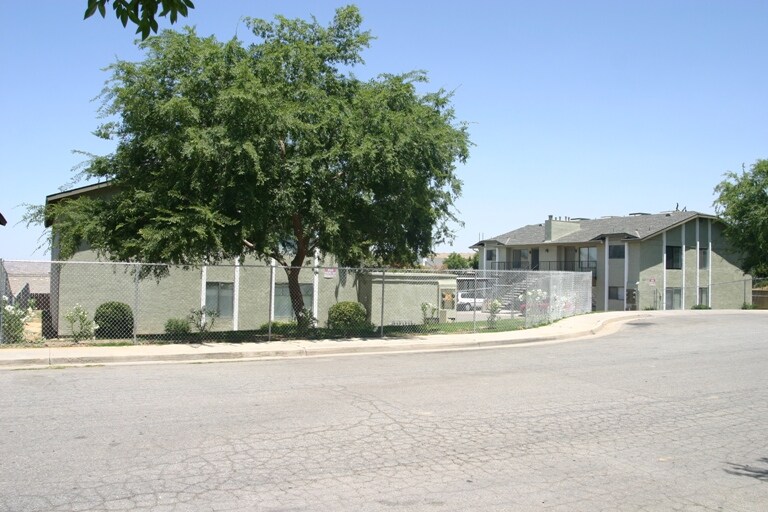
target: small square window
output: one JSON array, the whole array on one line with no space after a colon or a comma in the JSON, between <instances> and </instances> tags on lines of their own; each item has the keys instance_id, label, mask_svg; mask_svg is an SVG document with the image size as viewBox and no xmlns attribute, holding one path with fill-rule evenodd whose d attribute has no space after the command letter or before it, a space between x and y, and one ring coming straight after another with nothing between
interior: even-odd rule
<instances>
[{"instance_id":1,"label":"small square window","mask_svg":"<svg viewBox=\"0 0 768 512\"><path fill-rule=\"evenodd\" d=\"M624 287L615 287L609 286L608 292L608 296L609 300L624 300Z\"/></svg>"},{"instance_id":2,"label":"small square window","mask_svg":"<svg viewBox=\"0 0 768 512\"><path fill-rule=\"evenodd\" d=\"M486 249L486 261L495 261L496 259L496 250L494 249Z\"/></svg>"},{"instance_id":3,"label":"small square window","mask_svg":"<svg viewBox=\"0 0 768 512\"><path fill-rule=\"evenodd\" d=\"M623 259L625 256L625 245L609 245L609 259Z\"/></svg>"}]
</instances>

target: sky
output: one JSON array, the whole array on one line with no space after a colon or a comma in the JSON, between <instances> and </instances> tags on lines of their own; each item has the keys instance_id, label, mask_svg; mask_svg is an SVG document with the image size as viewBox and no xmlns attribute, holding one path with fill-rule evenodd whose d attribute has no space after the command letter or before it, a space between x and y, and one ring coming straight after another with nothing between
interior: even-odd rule
<instances>
[{"instance_id":1,"label":"sky","mask_svg":"<svg viewBox=\"0 0 768 512\"><path fill-rule=\"evenodd\" d=\"M365 64L353 70L359 78L424 69L431 79L424 91L451 90L457 118L467 123L473 145L468 162L456 168L464 186L456 205L460 220L452 245L436 246L436 252L468 252L473 243L530 224L542 223L549 215L587 218L682 209L714 214L714 188L726 174L768 157L768 73L767 2L763 0L645 0L641 1L393 0L356 1L364 19L363 27L377 37L363 54ZM115 146L92 135L100 122L98 97L109 75L103 69L117 60L142 61L133 28L123 28L113 14L82 20L87 0L0 1L0 210L9 223L0 229L0 259L48 259L50 255L39 247L43 230L20 223L26 204L40 204L71 182L74 168L84 160L76 151L107 155ZM242 16L272 20L278 14L291 18L313 16L326 25L343 2L296 0L195 0L195 9L173 26L161 18L160 29L195 26L199 35L253 41Z\"/></svg>"}]
</instances>

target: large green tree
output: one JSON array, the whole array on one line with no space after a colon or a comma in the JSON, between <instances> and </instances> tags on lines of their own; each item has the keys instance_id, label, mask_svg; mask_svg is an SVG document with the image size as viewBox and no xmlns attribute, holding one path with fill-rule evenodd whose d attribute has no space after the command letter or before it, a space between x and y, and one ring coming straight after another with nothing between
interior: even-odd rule
<instances>
[{"instance_id":1,"label":"large green tree","mask_svg":"<svg viewBox=\"0 0 768 512\"><path fill-rule=\"evenodd\" d=\"M87 176L110 179L116 194L107 200L83 197L54 205L45 215L53 219L63 258L73 253L83 239L108 259L194 265L251 255L286 265L291 299L298 319L304 308L298 277L303 264L316 251L334 256L343 266L370 263L398 265L411 264L451 236L449 222L455 221L453 203L461 188L454 166L466 160L470 143L465 125L456 121L449 94L443 91L421 94L416 89L426 78L423 72L381 76L367 81L358 80L347 70L362 61L360 54L372 37L360 28L362 19L356 7L341 7L328 27L298 19L277 18L274 23L249 18L248 22L257 42L247 45L236 39L224 43L197 36L191 28L182 33L166 31L139 44L148 52L144 62L115 62L104 96L103 114L114 119L96 130L101 137L117 139L115 153L92 159L86 170Z\"/></svg>"},{"instance_id":2,"label":"large green tree","mask_svg":"<svg viewBox=\"0 0 768 512\"><path fill-rule=\"evenodd\" d=\"M110 3L117 19L119 19L124 27L130 22L137 27L136 32L141 34L142 39L146 39L152 32L156 33L158 29L156 17L168 17L171 23L175 23L179 15L187 17L189 9L195 8L192 0L88 0L84 18L87 19L98 12L102 17L106 17L107 9Z\"/></svg>"},{"instance_id":3,"label":"large green tree","mask_svg":"<svg viewBox=\"0 0 768 512\"><path fill-rule=\"evenodd\" d=\"M734 246L743 253L742 270L761 276L768 276L768 160L759 160L748 170L743 169L741 173L728 172L725 179L714 190L718 196L715 202L716 211L726 224L725 234Z\"/></svg>"}]
</instances>

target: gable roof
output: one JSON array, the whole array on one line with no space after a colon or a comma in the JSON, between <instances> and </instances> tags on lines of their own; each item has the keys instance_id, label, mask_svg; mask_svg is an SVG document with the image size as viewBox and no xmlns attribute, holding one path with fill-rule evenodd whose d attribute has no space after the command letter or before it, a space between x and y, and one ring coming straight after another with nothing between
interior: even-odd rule
<instances>
[{"instance_id":1,"label":"gable roof","mask_svg":"<svg viewBox=\"0 0 768 512\"><path fill-rule=\"evenodd\" d=\"M8 294L12 296L16 295L23 289L25 285L29 285L30 293L50 293L50 284L51 262L15 261L5 260L1 262L4 272Z\"/></svg>"},{"instance_id":2,"label":"gable roof","mask_svg":"<svg viewBox=\"0 0 768 512\"><path fill-rule=\"evenodd\" d=\"M606 236L618 236L623 240L644 239L652 237L662 232L695 218L711 219L716 220L716 216L690 211L674 211L655 214L639 214L627 216L607 217L596 219L581 219L568 221L579 226L574 231L551 240L545 240L545 223L525 226L479 242L470 247L475 248L484 246L489 242L508 246L523 245L572 244L585 243L600 239Z\"/></svg>"}]
</instances>

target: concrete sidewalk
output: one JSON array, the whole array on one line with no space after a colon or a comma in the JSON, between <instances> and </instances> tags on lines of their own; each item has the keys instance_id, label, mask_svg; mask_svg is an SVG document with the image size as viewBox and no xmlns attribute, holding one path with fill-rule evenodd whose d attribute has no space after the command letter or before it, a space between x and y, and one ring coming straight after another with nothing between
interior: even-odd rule
<instances>
[{"instance_id":1,"label":"concrete sidewalk","mask_svg":"<svg viewBox=\"0 0 768 512\"><path fill-rule=\"evenodd\" d=\"M224 342L197 344L140 345L115 347L87 346L26 348L0 348L0 369L38 368L50 366L124 364L141 364L171 362L217 361L336 355L362 353L387 353L409 351L434 351L478 348L547 341L571 339L610 331L609 326L619 327L623 323L633 320L671 312L609 312L605 313L595 313L564 319L552 324L532 329L515 331L491 333L433 335L402 338L331 340L300 340L251 343L228 343Z\"/></svg>"}]
</instances>

